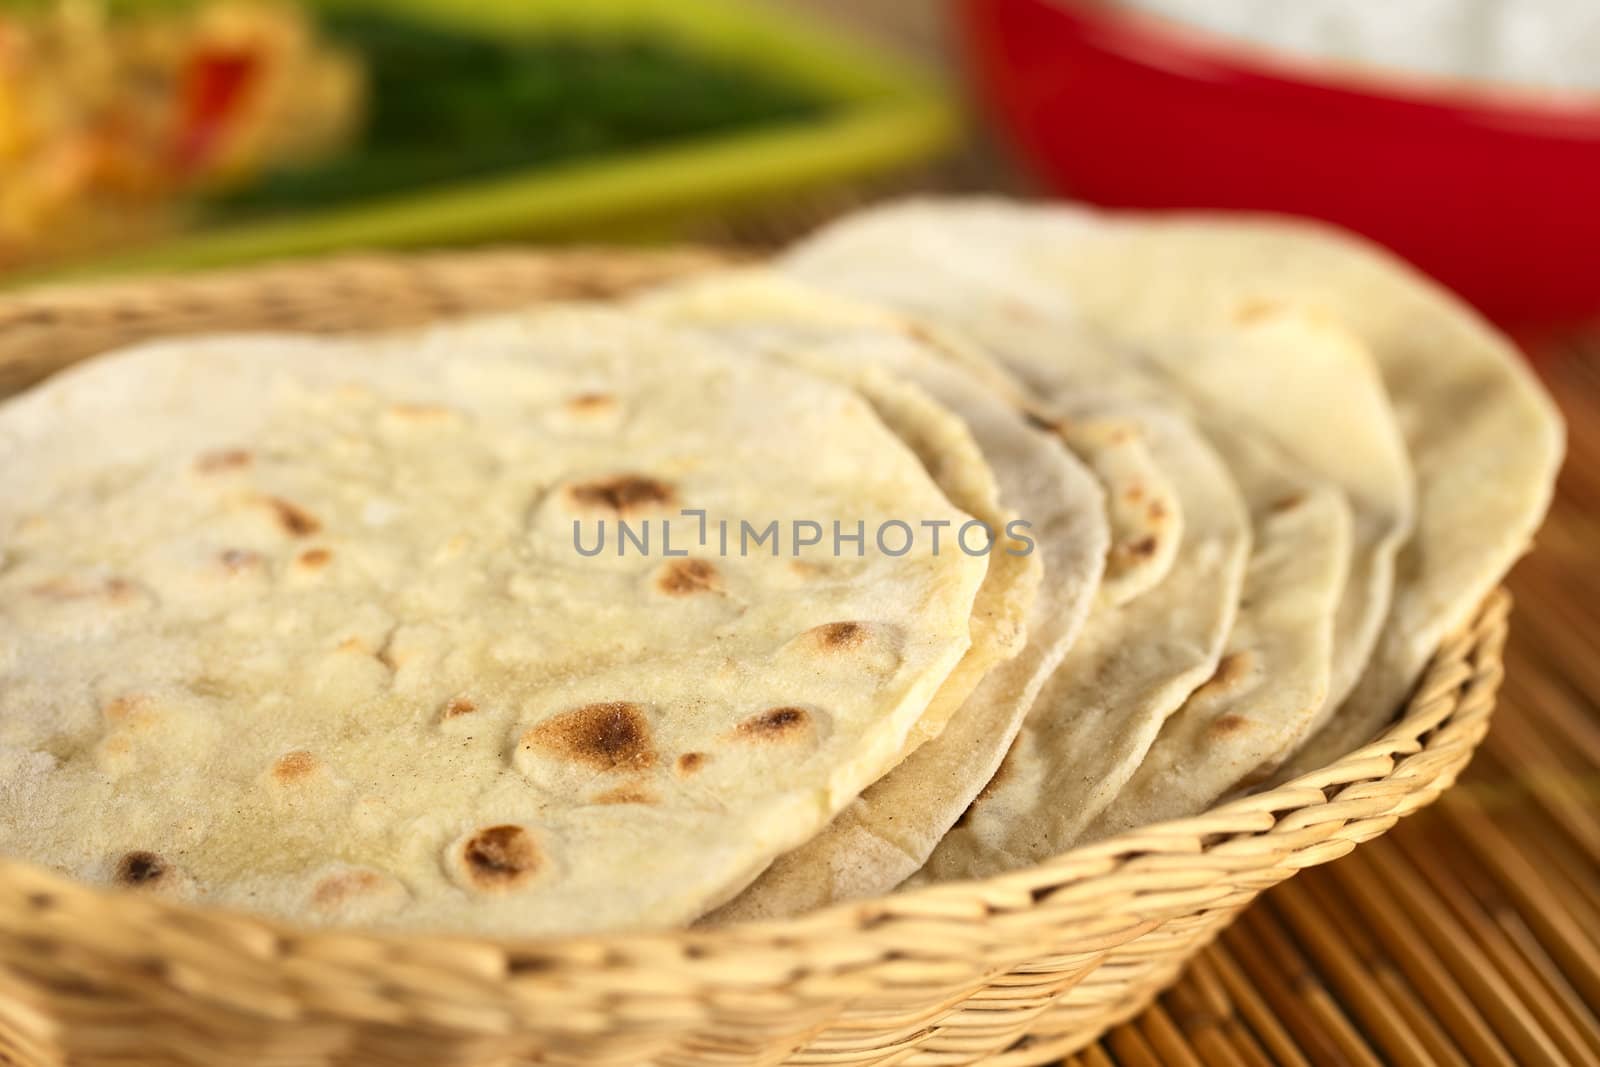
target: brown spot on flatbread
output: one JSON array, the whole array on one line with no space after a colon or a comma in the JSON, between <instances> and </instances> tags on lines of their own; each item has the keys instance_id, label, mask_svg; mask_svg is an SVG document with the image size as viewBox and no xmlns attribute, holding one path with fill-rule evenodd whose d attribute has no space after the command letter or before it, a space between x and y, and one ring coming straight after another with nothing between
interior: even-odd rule
<instances>
[{"instance_id":1,"label":"brown spot on flatbread","mask_svg":"<svg viewBox=\"0 0 1600 1067\"><path fill-rule=\"evenodd\" d=\"M1033 411L1024 411L1023 414L1026 421L1033 429L1048 433L1059 433L1061 428L1060 424Z\"/></svg>"},{"instance_id":2,"label":"brown spot on flatbread","mask_svg":"<svg viewBox=\"0 0 1600 1067\"><path fill-rule=\"evenodd\" d=\"M567 492L573 503L585 508L609 510L618 514L627 514L670 505L676 500L676 494L672 486L656 479L640 475L625 474L570 486Z\"/></svg>"},{"instance_id":3,"label":"brown spot on flatbread","mask_svg":"<svg viewBox=\"0 0 1600 1067\"><path fill-rule=\"evenodd\" d=\"M203 453L195 460L194 467L198 472L207 474L243 468L250 465L253 460L252 454L245 449L232 448Z\"/></svg>"},{"instance_id":4,"label":"brown spot on flatbread","mask_svg":"<svg viewBox=\"0 0 1600 1067\"><path fill-rule=\"evenodd\" d=\"M259 565L261 558L258 553L242 549L230 548L222 552L219 557L222 567L231 574L242 573Z\"/></svg>"},{"instance_id":5,"label":"brown spot on flatbread","mask_svg":"<svg viewBox=\"0 0 1600 1067\"><path fill-rule=\"evenodd\" d=\"M809 732L811 725L811 715L803 708L792 706L783 706L769 709L743 720L734 728L734 736L748 740L780 743L792 740Z\"/></svg>"},{"instance_id":6,"label":"brown spot on flatbread","mask_svg":"<svg viewBox=\"0 0 1600 1067\"><path fill-rule=\"evenodd\" d=\"M550 718L522 734L521 744L526 748L565 758L601 771L617 769L642 770L654 766L658 756L652 746L649 726L639 705L628 702L604 702L586 705Z\"/></svg>"},{"instance_id":7,"label":"brown spot on flatbread","mask_svg":"<svg viewBox=\"0 0 1600 1067\"><path fill-rule=\"evenodd\" d=\"M153 711L154 703L149 697L138 694L118 696L107 702L102 710L102 714L110 721L121 722L143 717Z\"/></svg>"},{"instance_id":8,"label":"brown spot on flatbread","mask_svg":"<svg viewBox=\"0 0 1600 1067\"><path fill-rule=\"evenodd\" d=\"M285 532L294 537L307 537L321 530L321 523L314 516L290 502L276 497L267 497L262 500L273 512L277 521Z\"/></svg>"},{"instance_id":9,"label":"brown spot on flatbread","mask_svg":"<svg viewBox=\"0 0 1600 1067\"><path fill-rule=\"evenodd\" d=\"M1208 737L1214 740L1226 737L1246 730L1251 724L1249 719L1236 714L1228 714L1221 716L1211 723L1207 730Z\"/></svg>"},{"instance_id":10,"label":"brown spot on flatbread","mask_svg":"<svg viewBox=\"0 0 1600 1067\"><path fill-rule=\"evenodd\" d=\"M1147 508L1147 516L1152 523L1158 524L1167 518L1168 513L1164 504L1159 500L1155 500L1150 502Z\"/></svg>"},{"instance_id":11,"label":"brown spot on flatbread","mask_svg":"<svg viewBox=\"0 0 1600 1067\"><path fill-rule=\"evenodd\" d=\"M591 803L599 805L614 805L629 804L652 805L657 803L656 795L646 788L628 785L615 788L592 798Z\"/></svg>"},{"instance_id":12,"label":"brown spot on flatbread","mask_svg":"<svg viewBox=\"0 0 1600 1067\"><path fill-rule=\"evenodd\" d=\"M824 573L824 568L817 563L810 561L793 559L788 562L788 570L796 576L804 580L808 580Z\"/></svg>"},{"instance_id":13,"label":"brown spot on flatbread","mask_svg":"<svg viewBox=\"0 0 1600 1067\"><path fill-rule=\"evenodd\" d=\"M721 580L716 568L710 562L699 559L677 559L666 563L659 570L656 585L661 592L671 596L684 596L705 592L715 592L721 589Z\"/></svg>"},{"instance_id":14,"label":"brown spot on flatbread","mask_svg":"<svg viewBox=\"0 0 1600 1067\"><path fill-rule=\"evenodd\" d=\"M1279 313L1283 305L1278 301L1266 298L1253 298L1243 302L1235 308L1233 316L1235 321L1242 324L1247 324L1263 320Z\"/></svg>"},{"instance_id":15,"label":"brown spot on flatbread","mask_svg":"<svg viewBox=\"0 0 1600 1067\"><path fill-rule=\"evenodd\" d=\"M1033 307L1021 301L1012 299L1006 299L1001 302L999 309L1006 317L1019 321L1035 321L1040 317Z\"/></svg>"},{"instance_id":16,"label":"brown spot on flatbread","mask_svg":"<svg viewBox=\"0 0 1600 1067\"><path fill-rule=\"evenodd\" d=\"M468 839L462 847L462 861L469 880L474 887L487 892L507 891L524 884L535 876L541 864L539 851L531 836L520 826L506 824L484 828Z\"/></svg>"},{"instance_id":17,"label":"brown spot on flatbread","mask_svg":"<svg viewBox=\"0 0 1600 1067\"><path fill-rule=\"evenodd\" d=\"M1146 535L1132 542L1120 543L1113 546L1108 555L1108 562L1113 573L1120 573L1143 561L1154 556L1159 546L1157 538L1153 535Z\"/></svg>"},{"instance_id":18,"label":"brown spot on flatbread","mask_svg":"<svg viewBox=\"0 0 1600 1067\"><path fill-rule=\"evenodd\" d=\"M271 772L274 779L283 783L288 783L300 781L312 775L317 769L319 764L315 756L304 750L295 750L281 756L273 765Z\"/></svg>"},{"instance_id":19,"label":"brown spot on flatbread","mask_svg":"<svg viewBox=\"0 0 1600 1067\"><path fill-rule=\"evenodd\" d=\"M472 713L477 710L477 705L469 697L457 696L446 703L441 713L441 719L448 720Z\"/></svg>"},{"instance_id":20,"label":"brown spot on flatbread","mask_svg":"<svg viewBox=\"0 0 1600 1067\"><path fill-rule=\"evenodd\" d=\"M1298 493L1292 493L1272 502L1272 512L1281 513L1300 506L1305 500L1304 494Z\"/></svg>"},{"instance_id":21,"label":"brown spot on flatbread","mask_svg":"<svg viewBox=\"0 0 1600 1067\"><path fill-rule=\"evenodd\" d=\"M1196 695L1216 695L1238 687L1250 674L1254 665L1254 658L1250 652L1243 650L1226 655L1220 660L1216 669L1210 679L1197 689Z\"/></svg>"},{"instance_id":22,"label":"brown spot on flatbread","mask_svg":"<svg viewBox=\"0 0 1600 1067\"><path fill-rule=\"evenodd\" d=\"M606 414L616 409L617 402L614 396L599 392L589 392L576 395L569 399L566 406L569 413L580 416L590 416Z\"/></svg>"},{"instance_id":23,"label":"brown spot on flatbread","mask_svg":"<svg viewBox=\"0 0 1600 1067\"><path fill-rule=\"evenodd\" d=\"M1136 503L1143 498L1145 491L1143 486L1139 484L1132 484L1124 492L1124 499L1131 503Z\"/></svg>"},{"instance_id":24,"label":"brown spot on flatbread","mask_svg":"<svg viewBox=\"0 0 1600 1067\"><path fill-rule=\"evenodd\" d=\"M124 578L114 577L100 581L86 581L69 577L57 577L29 586L29 594L45 599L64 602L83 599L102 598L112 603L126 603L137 598L140 588L134 583Z\"/></svg>"},{"instance_id":25,"label":"brown spot on flatbread","mask_svg":"<svg viewBox=\"0 0 1600 1067\"><path fill-rule=\"evenodd\" d=\"M822 624L807 632L819 647L832 651L841 651L856 648L864 644L868 636L868 629L864 624L853 621L841 621Z\"/></svg>"},{"instance_id":26,"label":"brown spot on flatbread","mask_svg":"<svg viewBox=\"0 0 1600 1067\"><path fill-rule=\"evenodd\" d=\"M324 567L331 561L332 555L331 551L325 548L313 548L300 553L296 561L299 566L309 570L318 570Z\"/></svg>"},{"instance_id":27,"label":"brown spot on flatbread","mask_svg":"<svg viewBox=\"0 0 1600 1067\"><path fill-rule=\"evenodd\" d=\"M117 884L126 887L145 888L157 886L169 874L169 866L163 858L154 852L139 850L127 852L118 862L114 877Z\"/></svg>"},{"instance_id":28,"label":"brown spot on flatbread","mask_svg":"<svg viewBox=\"0 0 1600 1067\"><path fill-rule=\"evenodd\" d=\"M137 598L139 591L138 586L126 579L118 577L114 577L107 580L104 584L104 593L107 599L114 603L125 603Z\"/></svg>"},{"instance_id":29,"label":"brown spot on flatbread","mask_svg":"<svg viewBox=\"0 0 1600 1067\"><path fill-rule=\"evenodd\" d=\"M710 758L708 754L696 751L680 754L675 763L675 769L680 776L688 776L698 772Z\"/></svg>"},{"instance_id":30,"label":"brown spot on flatbread","mask_svg":"<svg viewBox=\"0 0 1600 1067\"><path fill-rule=\"evenodd\" d=\"M322 910L336 909L358 898L383 891L391 885L391 879L377 871L361 869L336 872L319 880L313 888L310 899L313 907Z\"/></svg>"},{"instance_id":31,"label":"brown spot on flatbread","mask_svg":"<svg viewBox=\"0 0 1600 1067\"><path fill-rule=\"evenodd\" d=\"M79 599L92 595L91 587L68 578L54 578L34 584L27 589L30 595L51 600L68 600Z\"/></svg>"}]
</instances>

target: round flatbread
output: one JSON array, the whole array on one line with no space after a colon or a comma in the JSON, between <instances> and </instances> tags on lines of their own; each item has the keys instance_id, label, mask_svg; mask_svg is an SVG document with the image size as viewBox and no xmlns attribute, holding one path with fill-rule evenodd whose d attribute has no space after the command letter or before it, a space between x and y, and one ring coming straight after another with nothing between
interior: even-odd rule
<instances>
[{"instance_id":1,"label":"round flatbread","mask_svg":"<svg viewBox=\"0 0 1600 1067\"><path fill-rule=\"evenodd\" d=\"M869 532L857 553L793 558L786 527L794 519L967 521L858 391L633 314L558 307L532 316L385 339L204 338L154 345L94 361L0 407L0 539L0 850L85 877L317 922L526 935L686 922L806 838L899 759L926 706L968 649L973 603L989 564L981 555L882 552ZM969 440L961 423L924 398L901 406L929 440ZM776 521L785 550L739 545L743 520L761 530ZM733 523L729 551L717 545L721 519ZM706 512L705 538L681 509ZM652 548L620 538L623 522ZM611 537L590 556L602 520Z\"/></svg>"}]
</instances>

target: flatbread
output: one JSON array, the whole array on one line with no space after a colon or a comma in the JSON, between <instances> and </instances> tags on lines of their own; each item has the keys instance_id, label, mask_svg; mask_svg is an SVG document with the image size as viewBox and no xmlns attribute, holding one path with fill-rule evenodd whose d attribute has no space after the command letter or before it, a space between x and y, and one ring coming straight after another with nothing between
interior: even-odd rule
<instances>
[{"instance_id":1,"label":"flatbread","mask_svg":"<svg viewBox=\"0 0 1600 1067\"><path fill-rule=\"evenodd\" d=\"M1338 608L1344 594L1351 555L1352 513L1341 492L1282 456L1272 445L1233 423L1186 404L1185 409L1222 460L1251 515L1251 548L1240 605L1215 672L1167 721L1125 789L1073 839L1060 841L1061 848L1162 819L1198 814L1227 793L1265 778L1316 729L1328 709ZM1061 406L1084 403L1083 374L1072 366L1027 364L1040 404ZM1172 392L1135 370L1100 364L1089 379L1116 383L1123 394L1172 403Z\"/></svg>"},{"instance_id":2,"label":"flatbread","mask_svg":"<svg viewBox=\"0 0 1600 1067\"><path fill-rule=\"evenodd\" d=\"M1246 314L1216 327L1138 344L1200 405L1224 419L1237 418L1278 447L1296 466L1338 488L1348 503L1351 519L1345 582L1334 624L1333 654L1327 698L1306 726L1313 732L1324 724L1351 690L1370 658L1391 602L1397 554L1415 526L1415 487L1410 460L1373 358L1351 333L1316 307L1284 303L1255 305Z\"/></svg>"},{"instance_id":3,"label":"flatbread","mask_svg":"<svg viewBox=\"0 0 1600 1067\"><path fill-rule=\"evenodd\" d=\"M1101 793L1071 826L1089 837L1160 818L1197 813L1231 790L1265 775L1309 735L1327 712L1334 668L1336 613L1345 593L1353 551L1351 508L1334 485L1252 433L1244 419L1269 398L1244 394L1244 402L1221 381L1258 362L1259 341L1239 338L1242 328L1197 337L1164 339L1164 361L1143 358L1076 315L1068 293L1036 291L1040 272L1018 281L1030 250L1016 226L986 226L958 214L956 228L972 255L946 270L943 261L930 257L917 292L921 306L953 309L943 323L962 328L1024 380L1042 406L1078 403L1093 389L1183 409L1221 454L1252 516L1251 582L1217 671L1167 724L1125 799L1107 809ZM882 213L903 226L876 225L871 215L859 225L872 241L853 240L851 222L818 238L820 253L801 248L792 256L800 267L844 285L893 294L899 285L882 262L863 268L850 252L864 242L870 251L890 243L918 257L949 235L934 232L933 211L896 213ZM1169 508L1142 479L1125 486L1109 485L1112 504L1164 515ZM1070 442L1085 431L1070 417L1060 427ZM1059 835L1053 842L1064 850L1078 838ZM1133 543L1154 555L1157 540ZM996 264L985 274L972 260Z\"/></svg>"},{"instance_id":4,"label":"flatbread","mask_svg":"<svg viewBox=\"0 0 1600 1067\"><path fill-rule=\"evenodd\" d=\"M1171 571L1183 533L1182 497L1154 455L1145 436L1125 433L1115 420L1065 421L1055 424L1054 431L1092 471L1104 489L1106 514L1111 536L1099 595L1113 604L1126 604L1159 585ZM1016 402L1026 408L1029 399L1021 394Z\"/></svg>"},{"instance_id":5,"label":"flatbread","mask_svg":"<svg viewBox=\"0 0 1600 1067\"><path fill-rule=\"evenodd\" d=\"M1155 351L1163 339L1210 332L1266 316L1312 313L1320 317L1328 334L1344 330L1374 361L1406 448L1416 485L1414 528L1394 562L1393 595L1375 645L1353 688L1326 724L1283 770L1285 774L1317 770L1372 737L1393 716L1443 637L1462 624L1528 545L1547 509L1565 446L1560 415L1508 340L1445 289L1364 240L1315 223L1264 217L1098 213L1073 208L1024 208L981 200L904 206L894 210L936 213L942 249L974 259L972 236L953 225L958 214L1006 219L1013 231L1043 232L1054 249L1015 274L1018 293L1068 292L1077 315ZM1290 388L1309 351L1297 345L1275 346L1281 359L1261 361L1258 388L1272 403L1256 410L1311 429L1301 449L1285 435L1278 442L1300 458L1372 457L1365 469L1386 476L1389 529L1400 529L1388 447L1368 435L1383 427L1370 400L1360 403L1326 379L1315 388ZM1367 567L1353 556L1347 596L1360 596L1363 576L1380 586L1382 512L1363 516L1363 501L1378 503L1375 483L1360 491L1331 469L1356 510L1356 540L1373 545ZM898 245L873 241L879 261L906 254L904 227L896 223ZM1321 353L1333 367L1344 363L1336 339ZM1357 474L1365 464L1348 461L1339 470ZM1342 604L1340 633L1353 632ZM826 269L819 255L808 269Z\"/></svg>"},{"instance_id":6,"label":"flatbread","mask_svg":"<svg viewBox=\"0 0 1600 1067\"><path fill-rule=\"evenodd\" d=\"M1129 220L1108 235L1120 267L1175 286L1179 271L1188 281L1185 300L1164 311L1170 316L1219 318L1253 308L1309 305L1336 319L1371 352L1392 402L1415 472L1417 495L1416 531L1397 558L1394 600L1371 659L1352 691L1325 726L1284 769L1288 775L1319 769L1374 736L1395 714L1443 638L1462 625L1529 545L1547 509L1565 448L1561 415L1510 342L1455 297L1399 260L1364 241L1318 225L1271 219L1238 220L1201 218L1172 221ZM1331 444L1342 448L1354 419L1341 418L1328 426Z\"/></svg>"},{"instance_id":7,"label":"flatbread","mask_svg":"<svg viewBox=\"0 0 1600 1067\"><path fill-rule=\"evenodd\" d=\"M1156 348L1162 339L1307 309L1358 342L1375 363L1411 461L1416 487L1415 528L1394 563L1394 594L1375 646L1355 686L1324 727L1284 770L1291 774L1318 769L1364 742L1391 720L1444 636L1462 625L1529 544L1546 511L1565 447L1560 414L1510 342L1459 299L1384 250L1356 237L1312 222L1263 217L1097 213L1078 209L1019 209L971 201L959 210L1010 214L1020 227L1047 232L1056 251L1030 263L1030 287L1064 286L1080 316ZM1380 425L1369 403L1357 403L1328 380L1312 388L1289 389L1307 358L1306 348L1265 345L1281 359L1262 361L1258 387L1285 423L1311 426L1306 452L1295 454L1385 456L1361 437ZM938 211L949 242L963 239L943 206ZM1357 510L1357 535L1363 530L1359 494L1346 490ZM1319 355L1338 365L1337 342ZM1351 590L1363 572L1352 566Z\"/></svg>"},{"instance_id":8,"label":"flatbread","mask_svg":"<svg viewBox=\"0 0 1600 1067\"><path fill-rule=\"evenodd\" d=\"M1041 861L1068 848L1117 794L1134 773L1167 718L1216 670L1236 613L1250 545L1249 516L1221 460L1186 420L1169 412L1111 399L1067 413L1076 422L1104 421L1106 438L1129 433L1145 436L1182 500L1184 530L1172 568L1161 585L1122 605L1100 600L1064 661L1047 682L994 777L937 847L911 883L986 876Z\"/></svg>"},{"instance_id":9,"label":"flatbread","mask_svg":"<svg viewBox=\"0 0 1600 1067\"><path fill-rule=\"evenodd\" d=\"M1350 509L1340 492L1325 484L1309 486L1260 442L1214 424L1206 430L1251 507L1253 542L1238 613L1216 672L1166 722L1127 785L1081 835L1088 842L1158 821L1201 813L1222 796L1274 768L1308 736L1319 710L1325 707L1330 682L1336 613L1350 558Z\"/></svg>"},{"instance_id":10,"label":"flatbread","mask_svg":"<svg viewBox=\"0 0 1600 1067\"><path fill-rule=\"evenodd\" d=\"M1329 695L1313 724L1320 725L1349 691L1369 659L1390 603L1396 555L1415 525L1415 487L1405 445L1372 353L1318 300L1312 277L1292 296L1243 287L1225 307L1206 314L1195 294L1229 284L1225 278L1186 261L1159 240L1144 240L1137 255L1123 254L1123 236L1137 228L1082 209L982 199L912 201L856 215L827 228L789 253L785 266L800 277L923 313L971 334L1007 365L1069 367L1080 382L1160 378L1222 424L1239 424L1266 437L1308 475L1332 483L1344 493L1354 514L1348 575L1338 612Z\"/></svg>"},{"instance_id":11,"label":"flatbread","mask_svg":"<svg viewBox=\"0 0 1600 1067\"><path fill-rule=\"evenodd\" d=\"M647 298L644 306L680 325L691 323L769 354L862 367L883 367L921 386L966 422L999 480L1000 503L1023 521L1036 550L1020 558L1042 567L1046 578L1027 616L1027 644L1016 657L993 668L937 734L866 791L813 840L781 857L747 889L704 921L714 923L791 915L836 901L884 893L912 874L994 771L1043 682L1061 660L1087 615L1109 544L1101 491L1092 476L1052 437L1029 426L1023 415L932 344L926 333L876 309L829 297L767 272L748 271L671 288Z\"/></svg>"},{"instance_id":12,"label":"flatbread","mask_svg":"<svg viewBox=\"0 0 1600 1067\"><path fill-rule=\"evenodd\" d=\"M1042 578L1042 564L1004 532L1016 514L1002 507L995 477L967 426L928 394L927 383L940 362L896 320L877 309L812 292L786 279L751 270L725 272L706 281L673 286L635 298L630 309L667 323L689 339L704 338L709 344L779 361L851 387L869 400L877 413L911 449L946 496L972 519L995 532L999 542L984 556L987 568L973 607L970 645L958 665L946 678L907 738L907 751L936 735L991 666L1017 654L1025 642L1025 617ZM468 350L502 346L514 316L497 316L459 322L449 328L452 342ZM960 541L960 527L944 529L938 551L962 551L961 545L982 545L981 530ZM892 371L909 364L934 365L920 380L906 381ZM826 554L831 531L824 529L822 551ZM897 531L889 537L896 546L906 534ZM930 549L936 535L921 532ZM833 516L817 516L824 528Z\"/></svg>"},{"instance_id":13,"label":"flatbread","mask_svg":"<svg viewBox=\"0 0 1600 1067\"><path fill-rule=\"evenodd\" d=\"M0 407L0 539L0 851L76 875L314 922L523 935L683 923L804 840L899 758L918 719L965 652L986 558L914 549L894 557L867 541L859 558L713 553L717 519L906 518L966 521L862 395L837 383L634 316L590 308L559 308L468 331L350 342L284 338L201 338L148 346L81 366ZM677 516L679 507L704 507L713 526L705 545L679 522L654 554L577 555L600 522ZM928 440L968 439L960 422L922 398Z\"/></svg>"}]
</instances>

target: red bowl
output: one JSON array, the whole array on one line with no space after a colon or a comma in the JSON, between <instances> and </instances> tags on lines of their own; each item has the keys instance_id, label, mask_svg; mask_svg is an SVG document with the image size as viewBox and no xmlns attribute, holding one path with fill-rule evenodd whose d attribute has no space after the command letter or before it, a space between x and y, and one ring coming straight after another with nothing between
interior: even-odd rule
<instances>
[{"instance_id":1,"label":"red bowl","mask_svg":"<svg viewBox=\"0 0 1600 1067\"><path fill-rule=\"evenodd\" d=\"M1600 94L1549 95L1399 75L1387 76L1291 58L1149 17L1082 0L958 0L976 81L1000 124L1053 190L1108 206L1268 210L1311 216L1347 226L1395 249L1510 327L1544 327L1600 315Z\"/></svg>"}]
</instances>

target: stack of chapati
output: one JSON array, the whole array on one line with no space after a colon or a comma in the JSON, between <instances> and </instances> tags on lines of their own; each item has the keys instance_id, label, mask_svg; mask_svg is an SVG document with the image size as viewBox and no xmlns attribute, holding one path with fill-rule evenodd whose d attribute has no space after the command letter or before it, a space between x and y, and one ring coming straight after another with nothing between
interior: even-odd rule
<instances>
[{"instance_id":1,"label":"stack of chapati","mask_svg":"<svg viewBox=\"0 0 1600 1067\"><path fill-rule=\"evenodd\" d=\"M607 305L563 305L373 338L221 337L154 343L74 368L0 409L0 851L85 878L316 923L541 935L781 916L922 881L994 875L1134 826L1193 813L1269 779L1324 765L1374 735L1398 710L1427 659L1527 546L1546 506L1562 446L1559 418L1509 344L1444 293L1370 247L1300 223L1196 218L1146 219L989 200L900 204L841 221L764 267L709 275Z\"/></svg>"}]
</instances>

